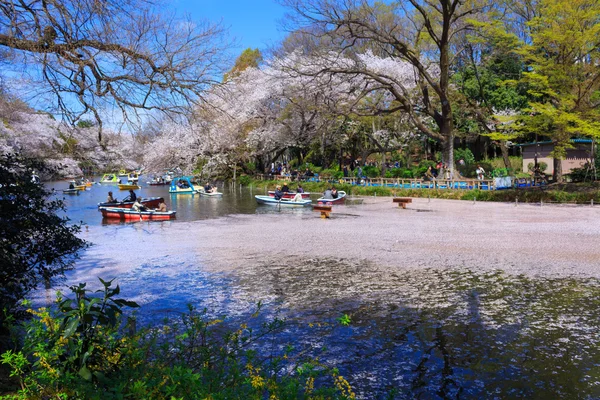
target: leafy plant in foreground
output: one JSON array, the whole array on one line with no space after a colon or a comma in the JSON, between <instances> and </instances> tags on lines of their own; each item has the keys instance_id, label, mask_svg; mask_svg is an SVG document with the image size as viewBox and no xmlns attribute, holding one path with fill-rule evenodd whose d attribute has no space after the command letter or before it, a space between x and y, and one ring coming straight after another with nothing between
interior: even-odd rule
<instances>
[{"instance_id":1,"label":"leafy plant in foreground","mask_svg":"<svg viewBox=\"0 0 600 400\"><path fill-rule=\"evenodd\" d=\"M112 281L101 281L104 287L93 296L83 283L71 288L74 299L64 299L59 294L55 307L50 309L28 310L34 317L22 325L25 333L23 347L18 351L7 351L2 356L2 363L10 365L13 376L19 379L21 390L5 399L37 399L48 398L81 399L121 399L125 398L164 399L189 399L200 398L223 399L351 399L355 397L350 386L337 370L326 367L314 359L307 358L290 346L273 346L276 334L284 325L282 320L276 319L260 324L256 318L261 308L246 322L232 328L224 318L210 319L206 311L198 311L192 307L178 319L134 332L130 323L122 327L122 307L138 307L135 303L116 298L120 287L112 288Z\"/></svg>"}]
</instances>

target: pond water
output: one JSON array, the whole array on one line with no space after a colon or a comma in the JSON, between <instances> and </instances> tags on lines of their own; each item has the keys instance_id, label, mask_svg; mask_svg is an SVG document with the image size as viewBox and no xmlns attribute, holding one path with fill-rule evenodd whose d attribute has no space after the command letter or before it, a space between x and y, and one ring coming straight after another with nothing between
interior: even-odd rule
<instances>
[{"instance_id":1,"label":"pond water","mask_svg":"<svg viewBox=\"0 0 600 400\"><path fill-rule=\"evenodd\" d=\"M148 223L107 224L98 213L96 203L104 200L108 190L119 191L115 186L96 186L78 196L67 197L67 213L71 219L89 224L95 246L87 251L62 286L72 284L117 270L123 297L137 301L143 306L137 313L141 324L152 324L184 313L189 303L200 309L206 307L212 316L226 314L233 325L248 319L259 300L265 305L259 321L268 321L276 316L286 318L286 326L274 339L279 346L289 343L328 364L337 366L352 385L359 398L394 399L545 399L600 398L600 281L589 278L536 278L512 275L501 272L479 272L457 266L445 269L414 269L401 265L391 269L360 260L330 259L317 254L310 258L302 257L245 261L244 254L230 269L214 269L189 248L183 247L167 255L144 241L144 236L157 234L158 229L147 229ZM226 186L222 200L185 195L170 196L167 187L144 187L137 193L145 197L164 196L169 207L178 210L178 220L154 223L161 231L175 235L175 224L238 214L275 213L275 208L255 205L252 189ZM129 253L123 245L134 241L142 254ZM345 327L336 320L347 314L352 322ZM283 211L305 218L310 210ZM64 188L65 182L54 182L51 187Z\"/></svg>"},{"instance_id":2,"label":"pond water","mask_svg":"<svg viewBox=\"0 0 600 400\"><path fill-rule=\"evenodd\" d=\"M203 219L219 217L231 214L246 214L280 212L289 213L294 213L310 211L305 209L277 209L271 206L259 206L254 199L254 195L262 195L266 194L264 190L257 192L255 188L247 187L242 187L238 185L220 184L217 189L225 195L221 198L209 198L198 195L184 194L170 194L167 186L151 186L146 184L146 180L143 175L140 180L141 189L135 191L138 196L145 197L163 197L169 210L177 210L177 221L193 221ZM128 196L128 190L120 190L116 184L96 184L83 191L78 195L63 195L62 190L68 188L68 182L64 181L46 182L47 188L56 190L56 196L64 198L68 211L68 217L73 221L82 221L88 225L111 224L122 224L124 223L103 219L98 211L97 204L106 200L109 191L113 191L113 196L119 200ZM318 193L313 198L319 198Z\"/></svg>"}]
</instances>

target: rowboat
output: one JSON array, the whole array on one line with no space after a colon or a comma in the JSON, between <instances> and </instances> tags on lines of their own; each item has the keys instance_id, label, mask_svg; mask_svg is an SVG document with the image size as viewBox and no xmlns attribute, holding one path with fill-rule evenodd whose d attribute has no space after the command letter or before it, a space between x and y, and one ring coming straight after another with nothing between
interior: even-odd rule
<instances>
[{"instance_id":1,"label":"rowboat","mask_svg":"<svg viewBox=\"0 0 600 400\"><path fill-rule=\"evenodd\" d=\"M104 174L100 181L102 183L115 183L119 182L119 178L118 178L117 174L111 173L113 174Z\"/></svg>"},{"instance_id":2,"label":"rowboat","mask_svg":"<svg viewBox=\"0 0 600 400\"><path fill-rule=\"evenodd\" d=\"M197 193L204 197L222 197L223 195L223 193L219 192L206 192L205 188L201 186L198 190L197 188Z\"/></svg>"},{"instance_id":3,"label":"rowboat","mask_svg":"<svg viewBox=\"0 0 600 400\"><path fill-rule=\"evenodd\" d=\"M131 220L131 221L142 220L167 220L176 218L176 211L172 211L162 212L149 210L145 211L136 211L129 208L101 207L100 210L102 214L103 218L118 219L126 221Z\"/></svg>"},{"instance_id":4,"label":"rowboat","mask_svg":"<svg viewBox=\"0 0 600 400\"><path fill-rule=\"evenodd\" d=\"M74 188L72 189L64 189L63 192L64 194L79 195L80 190Z\"/></svg>"},{"instance_id":5,"label":"rowboat","mask_svg":"<svg viewBox=\"0 0 600 400\"><path fill-rule=\"evenodd\" d=\"M157 208L159 204L162 199L161 197L150 197L148 198L138 198L138 202L144 206L148 208ZM110 203L106 202L98 203L98 207L123 208L131 208L134 202L130 201L122 202L114 202Z\"/></svg>"},{"instance_id":6,"label":"rowboat","mask_svg":"<svg viewBox=\"0 0 600 400\"><path fill-rule=\"evenodd\" d=\"M120 190L134 190L141 189L141 187L136 184L118 184L119 191Z\"/></svg>"},{"instance_id":7,"label":"rowboat","mask_svg":"<svg viewBox=\"0 0 600 400\"><path fill-rule=\"evenodd\" d=\"M255 200L256 198L257 203L262 204L277 206L288 207L300 207L312 205L312 201L309 199L303 199L298 201L294 201L288 198L282 198L281 200L277 200L273 197L261 195L255 195Z\"/></svg>"},{"instance_id":8,"label":"rowboat","mask_svg":"<svg viewBox=\"0 0 600 400\"><path fill-rule=\"evenodd\" d=\"M198 192L201 196L206 197L222 197L223 195L223 193L219 192L211 192L209 193L204 191L200 191Z\"/></svg>"},{"instance_id":9,"label":"rowboat","mask_svg":"<svg viewBox=\"0 0 600 400\"><path fill-rule=\"evenodd\" d=\"M329 205L336 204L342 204L345 202L346 196L346 192L344 191L338 191L338 197L333 199L329 199L321 198L317 199L318 204L325 204Z\"/></svg>"},{"instance_id":10,"label":"rowboat","mask_svg":"<svg viewBox=\"0 0 600 400\"><path fill-rule=\"evenodd\" d=\"M172 180L171 185L169 189L169 193L178 194L193 194L197 192L197 189L192 182L190 177L185 176L181 177L177 177Z\"/></svg>"},{"instance_id":11,"label":"rowboat","mask_svg":"<svg viewBox=\"0 0 600 400\"><path fill-rule=\"evenodd\" d=\"M284 192L283 194L283 198L287 198L292 199L295 197L296 193L297 192ZM310 199L310 192L304 192L300 194L302 194L302 198L305 199ZM274 197L275 193L274 191L269 191L268 194L270 197Z\"/></svg>"}]
</instances>

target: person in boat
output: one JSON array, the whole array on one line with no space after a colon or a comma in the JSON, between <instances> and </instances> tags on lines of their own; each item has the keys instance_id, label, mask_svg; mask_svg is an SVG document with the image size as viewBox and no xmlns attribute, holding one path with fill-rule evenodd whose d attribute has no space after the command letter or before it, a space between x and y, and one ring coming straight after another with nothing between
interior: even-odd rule
<instances>
[{"instance_id":1,"label":"person in boat","mask_svg":"<svg viewBox=\"0 0 600 400\"><path fill-rule=\"evenodd\" d=\"M136 202L137 200L137 196L133 189L130 189L129 192L129 196L122 200L125 201L129 201Z\"/></svg>"},{"instance_id":2,"label":"person in boat","mask_svg":"<svg viewBox=\"0 0 600 400\"><path fill-rule=\"evenodd\" d=\"M281 199L283 196L284 195L281 189L281 186L277 185L275 190L274 195L275 200L281 200Z\"/></svg>"},{"instance_id":3,"label":"person in boat","mask_svg":"<svg viewBox=\"0 0 600 400\"><path fill-rule=\"evenodd\" d=\"M135 211L145 211L148 209L142 204L141 204L139 199L136 199L134 202L133 206L132 204L132 210Z\"/></svg>"},{"instance_id":4,"label":"person in boat","mask_svg":"<svg viewBox=\"0 0 600 400\"><path fill-rule=\"evenodd\" d=\"M75 188L73 182L70 182L69 185L69 189L74 189Z\"/></svg>"},{"instance_id":5,"label":"person in boat","mask_svg":"<svg viewBox=\"0 0 600 400\"><path fill-rule=\"evenodd\" d=\"M160 198L158 207L156 210L156 211L161 212L168 212L166 204L163 198Z\"/></svg>"},{"instance_id":6,"label":"person in boat","mask_svg":"<svg viewBox=\"0 0 600 400\"><path fill-rule=\"evenodd\" d=\"M299 193L304 193L304 190L302 186L300 185L298 185L296 192Z\"/></svg>"},{"instance_id":7,"label":"person in boat","mask_svg":"<svg viewBox=\"0 0 600 400\"><path fill-rule=\"evenodd\" d=\"M336 188L332 186L331 193L333 199L337 199L338 197L338 192Z\"/></svg>"},{"instance_id":8,"label":"person in boat","mask_svg":"<svg viewBox=\"0 0 600 400\"><path fill-rule=\"evenodd\" d=\"M282 186L281 190L283 193L288 193L290 190L287 184L288 183L284 183L283 188Z\"/></svg>"},{"instance_id":9,"label":"person in boat","mask_svg":"<svg viewBox=\"0 0 600 400\"><path fill-rule=\"evenodd\" d=\"M330 188L329 188L324 192L323 197L325 199L332 199L334 198L332 193L332 189Z\"/></svg>"},{"instance_id":10,"label":"person in boat","mask_svg":"<svg viewBox=\"0 0 600 400\"><path fill-rule=\"evenodd\" d=\"M113 192L111 191L108 192L107 203L116 203L117 201L113 196Z\"/></svg>"},{"instance_id":11,"label":"person in boat","mask_svg":"<svg viewBox=\"0 0 600 400\"><path fill-rule=\"evenodd\" d=\"M208 181L204 187L205 192L208 193L216 193L217 188L212 186Z\"/></svg>"}]
</instances>

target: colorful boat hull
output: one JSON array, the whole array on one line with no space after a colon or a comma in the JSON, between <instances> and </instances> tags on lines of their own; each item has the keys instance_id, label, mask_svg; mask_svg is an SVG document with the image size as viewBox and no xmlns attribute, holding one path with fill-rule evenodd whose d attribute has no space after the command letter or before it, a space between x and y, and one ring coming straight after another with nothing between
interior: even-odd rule
<instances>
[{"instance_id":1,"label":"colorful boat hull","mask_svg":"<svg viewBox=\"0 0 600 400\"><path fill-rule=\"evenodd\" d=\"M100 181L100 183L118 183L119 181L117 174L104 174Z\"/></svg>"},{"instance_id":2,"label":"colorful boat hull","mask_svg":"<svg viewBox=\"0 0 600 400\"><path fill-rule=\"evenodd\" d=\"M62 191L65 194L78 195L80 191L77 189L66 189Z\"/></svg>"},{"instance_id":3,"label":"colorful boat hull","mask_svg":"<svg viewBox=\"0 0 600 400\"><path fill-rule=\"evenodd\" d=\"M339 204L344 204L345 202L346 196L346 192L342 191L338 191L338 197L334 199L329 199L321 198L317 199L318 204L324 204L328 205Z\"/></svg>"},{"instance_id":4,"label":"colorful boat hull","mask_svg":"<svg viewBox=\"0 0 600 400\"><path fill-rule=\"evenodd\" d=\"M149 197L151 198L138 199L140 203L144 206L148 208L157 208L162 198L160 197ZM135 202L120 202L112 203L104 202L102 203L98 203L98 207L123 208L131 208Z\"/></svg>"},{"instance_id":5,"label":"colorful boat hull","mask_svg":"<svg viewBox=\"0 0 600 400\"><path fill-rule=\"evenodd\" d=\"M295 197L296 193L297 192L286 192L283 194L283 198L287 198L292 199ZM302 194L302 198L305 199L310 199L310 194L309 192L305 192L303 193ZM274 197L275 192L273 191L269 191L268 194L270 197Z\"/></svg>"},{"instance_id":6,"label":"colorful boat hull","mask_svg":"<svg viewBox=\"0 0 600 400\"><path fill-rule=\"evenodd\" d=\"M255 200L256 198L257 203L261 204L277 206L286 207L300 207L309 206L313 203L310 199L304 199L295 202L291 199L285 198L280 199L282 200L277 200L273 197L260 195L255 195Z\"/></svg>"},{"instance_id":7,"label":"colorful boat hull","mask_svg":"<svg viewBox=\"0 0 600 400\"><path fill-rule=\"evenodd\" d=\"M198 192L201 196L206 197L216 198L224 196L222 195L224 194L220 192L216 192L208 193L204 191L200 191Z\"/></svg>"},{"instance_id":8,"label":"colorful boat hull","mask_svg":"<svg viewBox=\"0 0 600 400\"><path fill-rule=\"evenodd\" d=\"M134 190L141 189L141 187L139 185L135 184L118 184L119 191L120 190Z\"/></svg>"},{"instance_id":9,"label":"colorful boat hull","mask_svg":"<svg viewBox=\"0 0 600 400\"><path fill-rule=\"evenodd\" d=\"M176 218L176 211L159 212L157 211L136 211L128 208L101 207L100 210L102 214L103 218L112 219L118 219L122 221L156 220L168 220Z\"/></svg>"}]
</instances>

